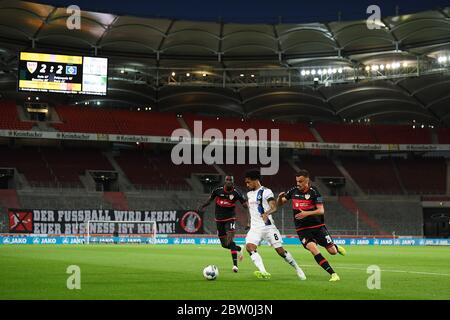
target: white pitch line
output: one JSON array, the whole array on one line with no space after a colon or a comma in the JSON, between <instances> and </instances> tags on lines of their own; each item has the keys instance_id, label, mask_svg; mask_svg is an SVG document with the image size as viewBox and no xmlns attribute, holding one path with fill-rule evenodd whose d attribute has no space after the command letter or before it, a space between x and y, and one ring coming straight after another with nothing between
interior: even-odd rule
<instances>
[{"instance_id":1,"label":"white pitch line","mask_svg":"<svg viewBox=\"0 0 450 320\"><path fill-rule=\"evenodd\" d=\"M404 273L419 274L426 275L445 276L450 276L450 274L437 273L425 272L414 271L396 270L392 270L380 269L380 271L385 272ZM368 269L355 268L349 267L345 267L337 266L338 269L342 269L357 270L365 271ZM302 267L311 267L316 266L318 265L299 265Z\"/></svg>"}]
</instances>

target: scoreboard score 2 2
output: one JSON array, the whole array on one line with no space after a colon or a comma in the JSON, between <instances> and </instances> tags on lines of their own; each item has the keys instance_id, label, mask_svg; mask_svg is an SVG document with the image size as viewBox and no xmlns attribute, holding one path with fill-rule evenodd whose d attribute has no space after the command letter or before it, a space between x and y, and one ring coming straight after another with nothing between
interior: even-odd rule
<instances>
[{"instance_id":1,"label":"scoreboard score 2 2","mask_svg":"<svg viewBox=\"0 0 450 320\"><path fill-rule=\"evenodd\" d=\"M107 91L107 80L108 58L80 56L74 56L53 54L39 53L21 52L19 62L19 91L28 91L49 92L79 94L106 95Z\"/></svg>"}]
</instances>

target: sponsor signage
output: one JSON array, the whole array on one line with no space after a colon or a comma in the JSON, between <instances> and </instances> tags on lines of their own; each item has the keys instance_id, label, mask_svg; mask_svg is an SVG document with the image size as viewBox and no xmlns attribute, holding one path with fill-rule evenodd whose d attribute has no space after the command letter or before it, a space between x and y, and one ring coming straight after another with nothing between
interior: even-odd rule
<instances>
[{"instance_id":1,"label":"sponsor signage","mask_svg":"<svg viewBox=\"0 0 450 320\"><path fill-rule=\"evenodd\" d=\"M0 130L0 137L21 138L44 139L69 140L98 141L123 142L132 143L138 142L141 143L152 143L175 144L179 143L179 140L170 137L158 136L127 135L107 134L101 134L66 132L48 132L36 131L14 130ZM450 144L359 144L343 143L324 143L312 142L290 141L284 141L274 145L275 147L293 149L308 149L331 150L349 150L372 151L450 151ZM231 141L223 139L214 142L219 145L242 144L249 145L249 141L243 141L235 140ZM267 146L268 142L261 140L257 142L258 146ZM211 141L203 141L202 139L201 144L207 144Z\"/></svg>"},{"instance_id":2,"label":"sponsor signage","mask_svg":"<svg viewBox=\"0 0 450 320\"><path fill-rule=\"evenodd\" d=\"M216 237L198 237L194 238L189 236L169 237L160 235L155 238L143 237L123 237L103 236L90 238L89 242L99 244L112 244L116 243L127 244L146 244L189 245L220 245L220 240ZM421 238L401 239L372 238L368 239L360 238L335 238L334 242L339 245L376 246L450 246L450 239L425 239ZM86 237L82 236L66 236L22 235L10 236L0 236L0 244L8 245L21 244L82 244L86 243ZM300 245L298 238L290 237L283 237L284 244L289 245ZM234 240L237 244L241 244L245 243L245 238L238 237Z\"/></svg>"}]
</instances>

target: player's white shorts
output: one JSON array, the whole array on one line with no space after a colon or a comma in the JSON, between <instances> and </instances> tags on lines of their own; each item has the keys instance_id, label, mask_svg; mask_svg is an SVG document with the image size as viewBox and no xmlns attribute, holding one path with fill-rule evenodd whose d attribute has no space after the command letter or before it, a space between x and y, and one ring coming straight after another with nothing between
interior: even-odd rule
<instances>
[{"instance_id":1,"label":"player's white shorts","mask_svg":"<svg viewBox=\"0 0 450 320\"><path fill-rule=\"evenodd\" d=\"M280 233L276 226L267 226L260 228L251 228L247 234L246 239L246 244L249 243L259 246L261 241L264 240L268 242L273 248L278 248L282 246L282 238Z\"/></svg>"}]
</instances>

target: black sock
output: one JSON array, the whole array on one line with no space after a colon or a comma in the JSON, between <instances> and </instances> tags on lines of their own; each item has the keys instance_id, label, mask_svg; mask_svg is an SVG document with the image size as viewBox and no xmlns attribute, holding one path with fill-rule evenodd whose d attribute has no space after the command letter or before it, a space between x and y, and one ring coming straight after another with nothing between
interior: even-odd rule
<instances>
[{"instance_id":1,"label":"black sock","mask_svg":"<svg viewBox=\"0 0 450 320\"><path fill-rule=\"evenodd\" d=\"M234 266L238 266L237 265L238 258L237 260L238 251L239 253L242 249L239 245L238 247L234 241L233 241L229 244L229 248L231 252L233 263Z\"/></svg>"},{"instance_id":2,"label":"black sock","mask_svg":"<svg viewBox=\"0 0 450 320\"><path fill-rule=\"evenodd\" d=\"M231 253L234 267L235 266L237 266L237 251L231 251Z\"/></svg>"},{"instance_id":3,"label":"black sock","mask_svg":"<svg viewBox=\"0 0 450 320\"><path fill-rule=\"evenodd\" d=\"M314 257L317 263L326 271L330 274L333 274L334 272L334 271L326 259L325 259L320 253L315 256Z\"/></svg>"}]
</instances>

